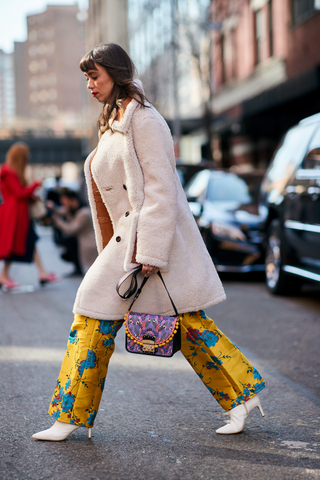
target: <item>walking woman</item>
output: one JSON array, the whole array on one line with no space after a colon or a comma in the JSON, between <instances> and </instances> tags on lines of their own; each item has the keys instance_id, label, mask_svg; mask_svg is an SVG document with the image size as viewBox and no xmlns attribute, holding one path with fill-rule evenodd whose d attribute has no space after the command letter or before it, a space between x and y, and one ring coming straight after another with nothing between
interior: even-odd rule
<instances>
[{"instance_id":1,"label":"walking woman","mask_svg":"<svg viewBox=\"0 0 320 480\"><path fill-rule=\"evenodd\" d=\"M33 223L29 213L30 202L34 199L34 192L42 183L36 180L28 186L25 176L25 171L30 153L27 145L21 142L17 142L11 146L7 153L5 162L2 166L0 172L0 188L3 202L0 206L0 260L4 260L4 267L0 275L0 288L4 287L9 290L19 286L9 277L9 270L12 262L18 262L35 263L39 273L39 280L42 285L57 280L56 276L52 273L48 273L44 267L36 247L36 242L38 238L35 232Z\"/></svg>"},{"instance_id":2,"label":"walking woman","mask_svg":"<svg viewBox=\"0 0 320 480\"><path fill-rule=\"evenodd\" d=\"M243 430L248 414L257 406L263 416L258 394L265 386L264 380L239 350L217 327L205 313L204 308L225 300L225 293L190 210L176 170L172 138L167 124L154 107L149 104L138 81L134 81L134 65L125 51L117 44L100 44L81 58L80 67L86 77L91 95L104 105L98 122L100 139L96 150L90 154L85 164L85 170L99 256L86 274L79 288L74 305L75 318L70 332L67 350L48 413L57 420L51 428L33 435L35 439L56 441L63 440L79 426L89 427L89 437L98 410L110 358L114 350L114 339L123 322L130 300L124 301L116 293L117 282L126 272L140 263L144 277L152 275L135 304L135 311L161 315L173 315L174 311L158 276L154 275L159 269L180 315L181 335L181 351L212 395L231 416L230 423L218 429L216 433L231 434Z\"/></svg>"}]
</instances>

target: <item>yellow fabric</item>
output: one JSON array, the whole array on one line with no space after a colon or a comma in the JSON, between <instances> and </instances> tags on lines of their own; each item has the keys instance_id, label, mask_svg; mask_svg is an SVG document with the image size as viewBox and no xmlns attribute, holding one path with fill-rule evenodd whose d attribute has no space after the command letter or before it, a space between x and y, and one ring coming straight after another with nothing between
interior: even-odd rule
<instances>
[{"instance_id":1,"label":"yellow fabric","mask_svg":"<svg viewBox=\"0 0 320 480\"><path fill-rule=\"evenodd\" d=\"M93 425L95 417L98 411L107 373L109 360L114 350L114 338L124 321L105 321L92 319L76 314L70 331L67 349L49 410L49 414L63 422L89 427ZM181 334L181 351L210 392L225 410L229 410L249 399L264 388L266 384L257 371L248 361L237 347L218 329L214 323L203 311L180 314Z\"/></svg>"}]
</instances>

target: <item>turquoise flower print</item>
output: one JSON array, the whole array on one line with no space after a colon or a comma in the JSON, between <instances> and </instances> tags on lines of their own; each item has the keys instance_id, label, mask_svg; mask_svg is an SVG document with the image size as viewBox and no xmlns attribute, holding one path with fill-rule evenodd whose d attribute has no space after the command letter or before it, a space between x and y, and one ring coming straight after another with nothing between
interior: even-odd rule
<instances>
[{"instance_id":1,"label":"turquoise flower print","mask_svg":"<svg viewBox=\"0 0 320 480\"><path fill-rule=\"evenodd\" d=\"M67 392L63 397L62 404L61 402L61 407L63 412L66 412L72 409L75 399L75 395L71 394L71 392Z\"/></svg>"},{"instance_id":2,"label":"turquoise flower print","mask_svg":"<svg viewBox=\"0 0 320 480\"><path fill-rule=\"evenodd\" d=\"M206 330L201 334L202 339L207 347L213 347L218 342L219 338L219 337L212 332Z\"/></svg>"},{"instance_id":3,"label":"turquoise flower print","mask_svg":"<svg viewBox=\"0 0 320 480\"><path fill-rule=\"evenodd\" d=\"M263 382L259 384L258 383L253 386L255 394L259 393L266 385L266 384L267 383Z\"/></svg>"},{"instance_id":4,"label":"turquoise flower print","mask_svg":"<svg viewBox=\"0 0 320 480\"><path fill-rule=\"evenodd\" d=\"M90 414L88 418L87 417L88 426L92 426L94 421L97 414L97 413L96 409L94 412Z\"/></svg>"},{"instance_id":5,"label":"turquoise flower print","mask_svg":"<svg viewBox=\"0 0 320 480\"><path fill-rule=\"evenodd\" d=\"M114 342L113 338L108 338L103 341L103 344L105 347L109 347L113 345L114 343Z\"/></svg>"},{"instance_id":6,"label":"turquoise flower print","mask_svg":"<svg viewBox=\"0 0 320 480\"><path fill-rule=\"evenodd\" d=\"M209 318L204 311L205 310L201 310L200 313L201 318L204 319L209 319Z\"/></svg>"},{"instance_id":7,"label":"turquoise flower print","mask_svg":"<svg viewBox=\"0 0 320 480\"><path fill-rule=\"evenodd\" d=\"M206 368L209 369L213 368L214 369L219 370L219 367L213 362L211 362L207 361L206 364Z\"/></svg>"},{"instance_id":8,"label":"turquoise flower print","mask_svg":"<svg viewBox=\"0 0 320 480\"><path fill-rule=\"evenodd\" d=\"M56 420L60 420L59 419L61 415L61 414L60 410L58 410L52 413L52 417L56 419Z\"/></svg>"},{"instance_id":9,"label":"turquoise flower print","mask_svg":"<svg viewBox=\"0 0 320 480\"><path fill-rule=\"evenodd\" d=\"M69 334L69 339L68 339L70 343L75 343L75 342L77 338L77 330L75 329L73 330L71 330Z\"/></svg>"},{"instance_id":10,"label":"turquoise flower print","mask_svg":"<svg viewBox=\"0 0 320 480\"><path fill-rule=\"evenodd\" d=\"M75 425L79 425L80 421L80 418L71 418L71 415L68 415L68 416L70 419L70 424Z\"/></svg>"},{"instance_id":11,"label":"turquoise flower print","mask_svg":"<svg viewBox=\"0 0 320 480\"><path fill-rule=\"evenodd\" d=\"M222 365L223 363L219 358L215 356L211 356L211 358L213 361L214 362L219 365Z\"/></svg>"},{"instance_id":12,"label":"turquoise flower print","mask_svg":"<svg viewBox=\"0 0 320 480\"><path fill-rule=\"evenodd\" d=\"M221 392L218 392L218 394L221 398L222 399L226 400L227 402L229 399L229 395L223 392L224 391L219 391Z\"/></svg>"},{"instance_id":13,"label":"turquoise flower print","mask_svg":"<svg viewBox=\"0 0 320 480\"><path fill-rule=\"evenodd\" d=\"M258 380L259 382L261 379L261 377L258 371L253 367L252 373L254 373L254 379Z\"/></svg>"},{"instance_id":14,"label":"turquoise flower print","mask_svg":"<svg viewBox=\"0 0 320 480\"><path fill-rule=\"evenodd\" d=\"M82 360L79 365L78 368L78 372L81 377L82 377L85 366L86 361L84 360Z\"/></svg>"},{"instance_id":15,"label":"turquoise flower print","mask_svg":"<svg viewBox=\"0 0 320 480\"><path fill-rule=\"evenodd\" d=\"M187 340L194 344L197 344L197 341L200 337L201 339L201 332L197 329L193 329L189 327L186 336Z\"/></svg>"},{"instance_id":16,"label":"turquoise flower print","mask_svg":"<svg viewBox=\"0 0 320 480\"><path fill-rule=\"evenodd\" d=\"M85 369L90 369L95 367L96 365L96 355L94 351L93 350L89 350L87 354L87 358L85 364Z\"/></svg>"},{"instance_id":17,"label":"turquoise flower print","mask_svg":"<svg viewBox=\"0 0 320 480\"><path fill-rule=\"evenodd\" d=\"M98 330L104 335L110 335L115 336L115 335L117 331L117 324L114 324L114 322L108 321L104 321L102 320L99 325Z\"/></svg>"},{"instance_id":18,"label":"turquoise flower print","mask_svg":"<svg viewBox=\"0 0 320 480\"><path fill-rule=\"evenodd\" d=\"M66 390L70 387L71 381L70 379L69 379L65 386L65 390Z\"/></svg>"},{"instance_id":19,"label":"turquoise flower print","mask_svg":"<svg viewBox=\"0 0 320 480\"><path fill-rule=\"evenodd\" d=\"M62 388L60 388L58 392L54 397L52 402L52 406L54 407L58 405L58 403L62 400L64 393L64 389Z\"/></svg>"}]
</instances>

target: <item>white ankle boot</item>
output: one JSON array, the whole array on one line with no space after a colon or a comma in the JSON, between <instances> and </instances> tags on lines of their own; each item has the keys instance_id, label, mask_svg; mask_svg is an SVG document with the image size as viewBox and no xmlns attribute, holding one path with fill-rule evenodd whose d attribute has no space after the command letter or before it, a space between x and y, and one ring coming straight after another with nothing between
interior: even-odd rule
<instances>
[{"instance_id":1,"label":"white ankle boot","mask_svg":"<svg viewBox=\"0 0 320 480\"><path fill-rule=\"evenodd\" d=\"M230 423L216 430L216 433L221 434L233 434L241 432L245 426L246 420L249 414L253 409L257 406L263 418L264 415L258 395L254 396L247 401L230 410Z\"/></svg>"},{"instance_id":2,"label":"white ankle boot","mask_svg":"<svg viewBox=\"0 0 320 480\"><path fill-rule=\"evenodd\" d=\"M61 422L56 420L53 426L47 430L41 431L33 435L32 434L32 438L39 440L52 441L61 441L67 438L74 431L79 428L79 426ZM91 438L91 428L88 428L88 438Z\"/></svg>"}]
</instances>

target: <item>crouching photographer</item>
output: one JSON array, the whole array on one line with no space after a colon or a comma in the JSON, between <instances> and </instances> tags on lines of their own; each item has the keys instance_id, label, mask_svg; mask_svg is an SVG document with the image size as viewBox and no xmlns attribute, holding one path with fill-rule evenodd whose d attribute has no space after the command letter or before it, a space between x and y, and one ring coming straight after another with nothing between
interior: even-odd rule
<instances>
[{"instance_id":1,"label":"crouching photographer","mask_svg":"<svg viewBox=\"0 0 320 480\"><path fill-rule=\"evenodd\" d=\"M76 192L66 188L62 188L60 194L61 207L56 207L54 203L50 201L47 204L48 208L52 210L52 220L55 231L54 236L56 243L64 248L61 258L74 264L74 270L71 276L82 275L88 269L97 257L97 252L90 208L82 204Z\"/></svg>"}]
</instances>

